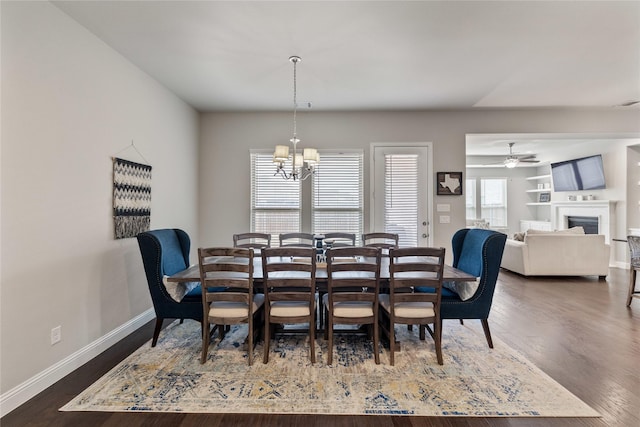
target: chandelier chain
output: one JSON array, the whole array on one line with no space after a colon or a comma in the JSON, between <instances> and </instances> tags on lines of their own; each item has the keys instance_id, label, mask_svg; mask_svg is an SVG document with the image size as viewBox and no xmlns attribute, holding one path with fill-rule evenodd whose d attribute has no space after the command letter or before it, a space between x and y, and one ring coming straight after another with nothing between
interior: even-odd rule
<instances>
[{"instance_id":1,"label":"chandelier chain","mask_svg":"<svg viewBox=\"0 0 640 427\"><path fill-rule=\"evenodd\" d=\"M294 65L293 70L293 136L294 142L297 138L297 81L297 65L298 59L295 57L292 61Z\"/></svg>"}]
</instances>

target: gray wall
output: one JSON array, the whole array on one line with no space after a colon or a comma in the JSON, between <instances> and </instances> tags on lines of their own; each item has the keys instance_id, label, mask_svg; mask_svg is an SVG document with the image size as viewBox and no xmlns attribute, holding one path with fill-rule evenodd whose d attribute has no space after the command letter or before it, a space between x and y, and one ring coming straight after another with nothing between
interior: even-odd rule
<instances>
[{"instance_id":1,"label":"gray wall","mask_svg":"<svg viewBox=\"0 0 640 427\"><path fill-rule=\"evenodd\" d=\"M0 319L1 353L0 389L3 399L9 390L39 381L39 375L152 307L136 239L114 240L112 212L112 155L135 161L145 163L133 149L126 149L132 142L153 167L152 200L152 228L180 226L197 238L197 184L198 113L48 2L1 2L2 110L1 205L1 246L2 250ZM62 326L62 342L50 345L50 330L57 325Z\"/></svg>"},{"instance_id":2,"label":"gray wall","mask_svg":"<svg viewBox=\"0 0 640 427\"><path fill-rule=\"evenodd\" d=\"M470 133L583 133L639 132L640 128L640 110L600 110L533 109L529 110L489 110L425 112L306 112L298 117L298 135L302 139L301 146L311 146L319 148L357 148L365 150L365 230L368 226L369 200L369 170L370 144L374 142L433 142L434 171L465 171L465 134ZM200 181L202 186L199 209L201 240L204 244L230 244L233 233L249 229L250 182L249 149L272 149L277 144L287 143L291 129L291 112L278 113L210 113L201 115ZM452 196L436 196L432 206L442 203L451 203L451 224L434 224L434 244L450 249L450 238L457 229L465 226L465 214L464 197ZM509 216L510 226L517 220ZM535 214L518 212L529 217ZM519 197L514 192L513 201Z\"/></svg>"}]
</instances>

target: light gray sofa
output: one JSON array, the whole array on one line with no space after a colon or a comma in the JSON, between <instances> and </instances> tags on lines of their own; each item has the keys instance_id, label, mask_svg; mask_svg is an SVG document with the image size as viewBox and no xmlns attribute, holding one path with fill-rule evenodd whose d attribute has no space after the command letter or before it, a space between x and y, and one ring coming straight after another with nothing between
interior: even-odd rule
<instances>
[{"instance_id":1,"label":"light gray sofa","mask_svg":"<svg viewBox=\"0 0 640 427\"><path fill-rule=\"evenodd\" d=\"M535 230L528 230L523 241L508 239L506 243L501 264L502 268L527 276L571 276L594 275L605 278L609 271L610 247L605 241L605 235L585 234L580 226L575 229L550 232Z\"/></svg>"}]
</instances>

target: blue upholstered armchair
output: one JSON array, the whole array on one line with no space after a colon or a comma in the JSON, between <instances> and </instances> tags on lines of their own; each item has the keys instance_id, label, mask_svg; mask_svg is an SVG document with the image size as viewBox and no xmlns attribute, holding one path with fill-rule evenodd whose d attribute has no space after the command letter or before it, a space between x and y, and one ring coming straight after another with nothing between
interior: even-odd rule
<instances>
[{"instance_id":1,"label":"blue upholstered armchair","mask_svg":"<svg viewBox=\"0 0 640 427\"><path fill-rule=\"evenodd\" d=\"M190 239L186 232L179 229L161 229L140 233L137 237L152 300L156 315L156 323L151 347L155 347L164 319L192 319L201 322L203 314L201 290L199 285L187 292L179 302L172 298L164 284L163 280L164 276L170 276L188 267L189 263Z\"/></svg>"},{"instance_id":2,"label":"blue upholstered armchair","mask_svg":"<svg viewBox=\"0 0 640 427\"><path fill-rule=\"evenodd\" d=\"M441 319L459 319L462 324L463 319L481 319L484 331L489 347L493 347L488 321L489 315L504 248L507 236L502 233L484 229L461 229L455 233L452 239L452 247L454 259L453 266L468 273L473 274L479 278L478 288L469 299L462 300L458 293L446 288L442 289L441 312Z\"/></svg>"}]
</instances>

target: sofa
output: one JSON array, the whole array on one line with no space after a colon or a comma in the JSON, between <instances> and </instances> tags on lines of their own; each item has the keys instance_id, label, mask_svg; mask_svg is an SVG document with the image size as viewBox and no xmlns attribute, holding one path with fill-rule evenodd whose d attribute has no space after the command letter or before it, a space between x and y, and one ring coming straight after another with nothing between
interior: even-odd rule
<instances>
[{"instance_id":1,"label":"sofa","mask_svg":"<svg viewBox=\"0 0 640 427\"><path fill-rule=\"evenodd\" d=\"M584 234L582 227L575 227L568 230L551 231L529 230L520 237L521 233L516 233L515 239L507 239L501 263L502 268L527 276L572 276L595 275L601 279L605 278L609 271L610 247L605 241L605 236L597 234ZM516 240L523 237L522 241Z\"/></svg>"}]
</instances>

